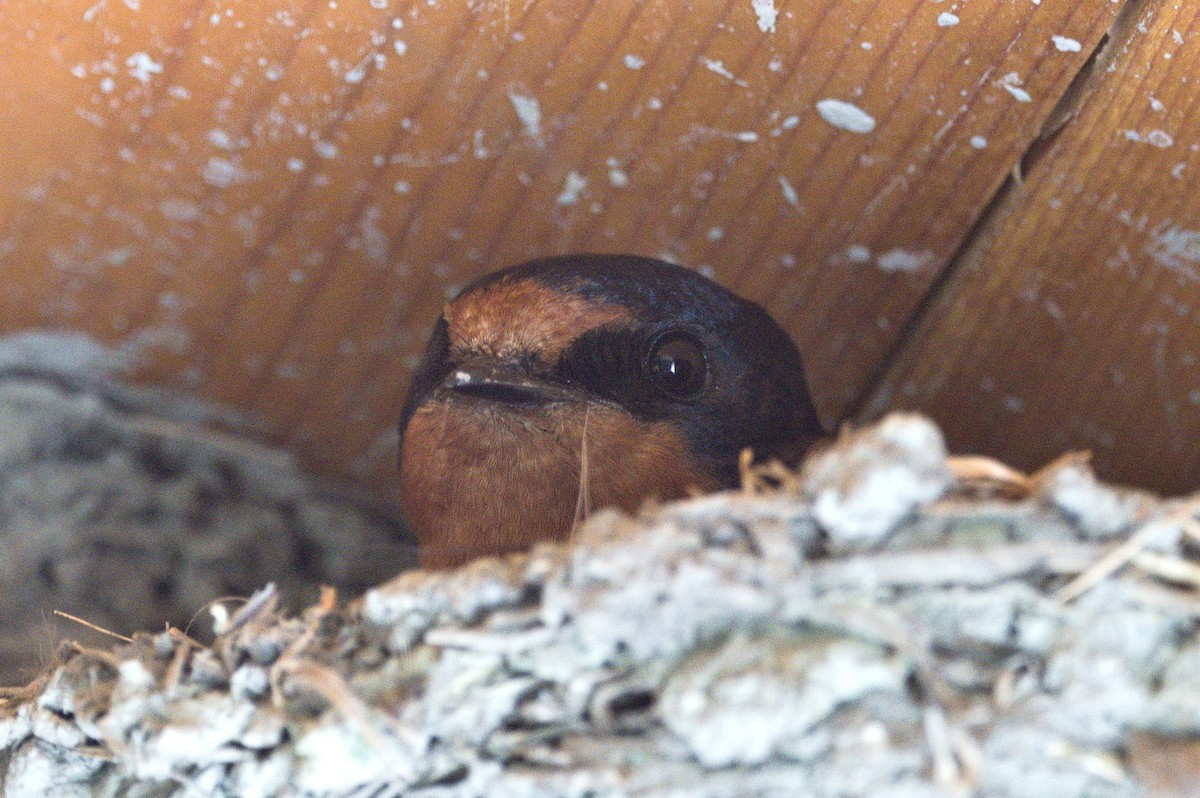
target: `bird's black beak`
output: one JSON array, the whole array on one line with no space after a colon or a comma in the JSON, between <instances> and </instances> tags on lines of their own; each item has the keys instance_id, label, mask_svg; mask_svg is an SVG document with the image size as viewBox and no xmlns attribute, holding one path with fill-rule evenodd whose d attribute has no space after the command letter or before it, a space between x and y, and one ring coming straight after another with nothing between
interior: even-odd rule
<instances>
[{"instance_id":1,"label":"bird's black beak","mask_svg":"<svg viewBox=\"0 0 1200 798\"><path fill-rule=\"evenodd\" d=\"M540 406L557 402L578 402L582 398L579 392L565 386L529 375L517 367L489 360L476 360L456 366L443 381L442 388L444 395L470 397L506 405L527 406Z\"/></svg>"}]
</instances>

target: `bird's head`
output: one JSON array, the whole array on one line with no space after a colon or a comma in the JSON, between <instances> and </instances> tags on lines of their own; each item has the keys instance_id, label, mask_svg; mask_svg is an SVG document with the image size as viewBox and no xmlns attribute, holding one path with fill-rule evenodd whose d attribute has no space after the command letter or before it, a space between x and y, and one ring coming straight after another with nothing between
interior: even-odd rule
<instances>
[{"instance_id":1,"label":"bird's head","mask_svg":"<svg viewBox=\"0 0 1200 798\"><path fill-rule=\"evenodd\" d=\"M799 353L785 332L760 308L694 272L661 261L633 256L577 255L539 260L491 274L465 288L444 310L414 378L401 417L401 462L405 508L431 562L458 562L468 554L502 551L568 533L581 489L591 494L593 505L614 504L633 510L645 498L674 499L692 489L705 490L736 485L738 453L750 447L757 457L795 461L822 430L807 389ZM468 521L467 512L483 517Z\"/></svg>"}]
</instances>

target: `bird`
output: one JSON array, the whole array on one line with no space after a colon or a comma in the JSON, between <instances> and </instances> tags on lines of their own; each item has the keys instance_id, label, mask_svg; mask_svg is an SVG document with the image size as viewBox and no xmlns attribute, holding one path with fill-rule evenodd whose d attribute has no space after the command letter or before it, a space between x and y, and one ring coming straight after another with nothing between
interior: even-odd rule
<instances>
[{"instance_id":1,"label":"bird","mask_svg":"<svg viewBox=\"0 0 1200 798\"><path fill-rule=\"evenodd\" d=\"M790 337L762 308L687 267L636 255L576 254L538 259L490 273L467 285L444 308L413 375L400 417L399 483L401 509L418 540L423 568L441 569L525 549L542 540L565 540L590 509L611 506L633 513L649 500L665 501L737 486L741 451L751 449L756 460L774 458L793 465L825 432L807 387L802 357Z\"/></svg>"}]
</instances>

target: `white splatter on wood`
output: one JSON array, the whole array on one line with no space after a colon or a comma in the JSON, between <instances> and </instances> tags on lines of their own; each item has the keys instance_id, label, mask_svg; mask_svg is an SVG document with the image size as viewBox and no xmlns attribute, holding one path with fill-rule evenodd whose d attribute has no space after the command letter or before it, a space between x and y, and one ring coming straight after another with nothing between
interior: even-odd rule
<instances>
[{"instance_id":1,"label":"white splatter on wood","mask_svg":"<svg viewBox=\"0 0 1200 798\"><path fill-rule=\"evenodd\" d=\"M854 104L833 98L826 98L816 103L816 108L821 117L827 122L837 128L851 132L863 134L871 132L876 126L876 120L865 111Z\"/></svg>"},{"instance_id":2,"label":"white splatter on wood","mask_svg":"<svg viewBox=\"0 0 1200 798\"><path fill-rule=\"evenodd\" d=\"M171 221L183 223L194 221L200 217L201 211L198 205L193 201L182 198L167 198L160 201L158 205L159 212L166 218Z\"/></svg>"},{"instance_id":3,"label":"white splatter on wood","mask_svg":"<svg viewBox=\"0 0 1200 798\"><path fill-rule=\"evenodd\" d=\"M407 51L408 48L406 42L403 40L398 39L393 42L393 46L394 50L397 55L404 55Z\"/></svg>"},{"instance_id":4,"label":"white splatter on wood","mask_svg":"<svg viewBox=\"0 0 1200 798\"><path fill-rule=\"evenodd\" d=\"M774 0L751 0L752 8L757 17L757 24L760 30L765 33L769 32L774 33L776 29L776 23L778 15L778 11L775 7Z\"/></svg>"},{"instance_id":5,"label":"white splatter on wood","mask_svg":"<svg viewBox=\"0 0 1200 798\"><path fill-rule=\"evenodd\" d=\"M607 158L606 164L608 167L608 178L610 185L616 188L623 188L627 186L629 182L628 174L623 169L619 161L615 157Z\"/></svg>"},{"instance_id":6,"label":"white splatter on wood","mask_svg":"<svg viewBox=\"0 0 1200 798\"><path fill-rule=\"evenodd\" d=\"M541 111L539 102L535 97L518 93L510 89L508 96L516 114L524 128L526 135L540 143L542 142L541 119Z\"/></svg>"},{"instance_id":7,"label":"white splatter on wood","mask_svg":"<svg viewBox=\"0 0 1200 798\"><path fill-rule=\"evenodd\" d=\"M1183 228L1177 225L1161 226L1152 232L1150 244L1145 248L1145 253L1157 263L1191 282L1200 282L1200 271L1195 267L1200 266L1200 230Z\"/></svg>"},{"instance_id":8,"label":"white splatter on wood","mask_svg":"<svg viewBox=\"0 0 1200 798\"><path fill-rule=\"evenodd\" d=\"M940 27L951 27L959 24L960 19L956 14L949 12L941 12L937 18L937 25Z\"/></svg>"},{"instance_id":9,"label":"white splatter on wood","mask_svg":"<svg viewBox=\"0 0 1200 798\"><path fill-rule=\"evenodd\" d=\"M645 64L645 60L641 57L635 54L626 54L623 59L623 62L626 67L632 70L640 70Z\"/></svg>"},{"instance_id":10,"label":"white splatter on wood","mask_svg":"<svg viewBox=\"0 0 1200 798\"><path fill-rule=\"evenodd\" d=\"M579 200L582 193L587 187L588 183L587 179L572 169L566 175L562 189L556 199L557 206L568 206L575 205Z\"/></svg>"},{"instance_id":11,"label":"white splatter on wood","mask_svg":"<svg viewBox=\"0 0 1200 798\"><path fill-rule=\"evenodd\" d=\"M933 261L935 255L929 250L915 252L901 248L895 248L878 256L876 263L879 269L888 273L897 273L902 272L909 273L917 271Z\"/></svg>"},{"instance_id":12,"label":"white splatter on wood","mask_svg":"<svg viewBox=\"0 0 1200 798\"><path fill-rule=\"evenodd\" d=\"M1155 129L1143 134L1136 130L1131 129L1124 131L1125 139L1141 143L1146 143L1158 148L1163 149L1173 146L1174 141L1171 135L1160 129Z\"/></svg>"},{"instance_id":13,"label":"white splatter on wood","mask_svg":"<svg viewBox=\"0 0 1200 798\"><path fill-rule=\"evenodd\" d=\"M1022 87L1023 81L1016 72L1010 72L997 81L998 85L1005 89L1011 96L1019 102L1031 102L1032 98L1030 94Z\"/></svg>"},{"instance_id":14,"label":"white splatter on wood","mask_svg":"<svg viewBox=\"0 0 1200 798\"><path fill-rule=\"evenodd\" d=\"M1058 52L1080 52L1082 48L1081 43L1075 39L1059 35L1055 35L1050 38Z\"/></svg>"},{"instance_id":15,"label":"white splatter on wood","mask_svg":"<svg viewBox=\"0 0 1200 798\"><path fill-rule=\"evenodd\" d=\"M125 63L129 70L129 74L142 83L148 83L153 76L162 73L163 65L155 60L147 53L143 51L134 53L126 59Z\"/></svg>"},{"instance_id":16,"label":"white splatter on wood","mask_svg":"<svg viewBox=\"0 0 1200 798\"><path fill-rule=\"evenodd\" d=\"M711 59L702 57L700 60L708 70L743 87L748 85L746 82L735 77L735 75L726 68L722 60Z\"/></svg>"},{"instance_id":17,"label":"white splatter on wood","mask_svg":"<svg viewBox=\"0 0 1200 798\"><path fill-rule=\"evenodd\" d=\"M872 255L871 251L867 246L860 244L855 244L848 247L846 251L846 258L850 263L859 264L864 264L870 262Z\"/></svg>"},{"instance_id":18,"label":"white splatter on wood","mask_svg":"<svg viewBox=\"0 0 1200 798\"><path fill-rule=\"evenodd\" d=\"M798 210L802 210L799 200L798 192L788 179L787 177L781 174L778 179L784 199L792 206Z\"/></svg>"},{"instance_id":19,"label":"white splatter on wood","mask_svg":"<svg viewBox=\"0 0 1200 798\"><path fill-rule=\"evenodd\" d=\"M246 173L233 161L227 158L211 157L201 171L201 176L206 183L219 188L227 188L239 182L244 182L247 178Z\"/></svg>"},{"instance_id":20,"label":"white splatter on wood","mask_svg":"<svg viewBox=\"0 0 1200 798\"><path fill-rule=\"evenodd\" d=\"M983 149L987 147L988 141L983 135L973 135L970 140L970 145L976 149Z\"/></svg>"}]
</instances>

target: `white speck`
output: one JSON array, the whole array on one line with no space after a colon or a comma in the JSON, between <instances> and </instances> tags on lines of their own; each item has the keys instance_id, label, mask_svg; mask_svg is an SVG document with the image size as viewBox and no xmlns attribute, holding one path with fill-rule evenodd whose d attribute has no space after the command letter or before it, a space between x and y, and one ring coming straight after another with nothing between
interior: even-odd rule
<instances>
[{"instance_id":1,"label":"white speck","mask_svg":"<svg viewBox=\"0 0 1200 798\"><path fill-rule=\"evenodd\" d=\"M353 84L357 84L362 82L366 75L367 67L370 57L366 57L351 69L345 73L344 80L348 83Z\"/></svg>"},{"instance_id":2,"label":"white speck","mask_svg":"<svg viewBox=\"0 0 1200 798\"><path fill-rule=\"evenodd\" d=\"M153 75L161 74L163 70L163 65L152 58L148 53L139 51L131 55L125 62L131 75L142 83L147 83Z\"/></svg>"},{"instance_id":3,"label":"white speck","mask_svg":"<svg viewBox=\"0 0 1200 798\"><path fill-rule=\"evenodd\" d=\"M1180 45L1184 44L1184 39L1178 30L1172 28L1172 37L1175 44Z\"/></svg>"},{"instance_id":4,"label":"white speck","mask_svg":"<svg viewBox=\"0 0 1200 798\"><path fill-rule=\"evenodd\" d=\"M1150 106L1153 111L1159 112L1163 111L1165 106L1160 100L1155 97L1151 96L1149 99Z\"/></svg>"},{"instance_id":5,"label":"white speck","mask_svg":"<svg viewBox=\"0 0 1200 798\"><path fill-rule=\"evenodd\" d=\"M768 69L772 72L780 72L783 68L783 61L777 56L771 59L768 63Z\"/></svg>"},{"instance_id":6,"label":"white speck","mask_svg":"<svg viewBox=\"0 0 1200 798\"><path fill-rule=\"evenodd\" d=\"M876 123L874 118L856 105L837 99L827 98L816 103L817 111L824 120L835 127L855 133L870 133L875 127Z\"/></svg>"},{"instance_id":7,"label":"white speck","mask_svg":"<svg viewBox=\"0 0 1200 798\"><path fill-rule=\"evenodd\" d=\"M324 159L332 159L337 157L339 150L335 143L324 140L320 140L314 143L314 151L317 156Z\"/></svg>"},{"instance_id":8,"label":"white speck","mask_svg":"<svg viewBox=\"0 0 1200 798\"><path fill-rule=\"evenodd\" d=\"M927 249L921 252L913 252L899 248L895 248L878 256L876 263L881 270L888 273L907 272L914 272L925 266L933 260L933 253Z\"/></svg>"},{"instance_id":9,"label":"white speck","mask_svg":"<svg viewBox=\"0 0 1200 798\"><path fill-rule=\"evenodd\" d=\"M1200 230L1184 229L1175 224L1152 233L1152 241L1144 250L1155 262L1194 282L1200 282L1200 274L1195 267L1200 265Z\"/></svg>"},{"instance_id":10,"label":"white speck","mask_svg":"<svg viewBox=\"0 0 1200 798\"><path fill-rule=\"evenodd\" d=\"M203 179L209 184L219 188L226 188L234 184L246 180L246 174L239 166L229 159L213 157L208 160L201 174Z\"/></svg>"},{"instance_id":11,"label":"white speck","mask_svg":"<svg viewBox=\"0 0 1200 798\"><path fill-rule=\"evenodd\" d=\"M84 78L87 74L87 67L81 63L74 66L70 69L70 73L77 78Z\"/></svg>"},{"instance_id":12,"label":"white speck","mask_svg":"<svg viewBox=\"0 0 1200 798\"><path fill-rule=\"evenodd\" d=\"M774 0L751 0L751 4L754 11L757 16L757 24L761 32L775 32L776 21L778 16L778 11L775 7Z\"/></svg>"},{"instance_id":13,"label":"white speck","mask_svg":"<svg viewBox=\"0 0 1200 798\"><path fill-rule=\"evenodd\" d=\"M208 131L207 136L208 141L214 146L220 149L229 150L233 148L233 141L227 132L219 128L215 128Z\"/></svg>"},{"instance_id":14,"label":"white speck","mask_svg":"<svg viewBox=\"0 0 1200 798\"><path fill-rule=\"evenodd\" d=\"M388 0L370 0L370 7L377 9L386 9L388 6Z\"/></svg>"},{"instance_id":15,"label":"white speck","mask_svg":"<svg viewBox=\"0 0 1200 798\"><path fill-rule=\"evenodd\" d=\"M724 229L719 226L713 226L707 232L707 239L710 241L715 242L722 239L724 235Z\"/></svg>"},{"instance_id":16,"label":"white speck","mask_svg":"<svg viewBox=\"0 0 1200 798\"><path fill-rule=\"evenodd\" d=\"M652 97L646 102L647 107L651 110L658 110L662 109L663 105L662 101L657 97Z\"/></svg>"},{"instance_id":17,"label":"white speck","mask_svg":"<svg viewBox=\"0 0 1200 798\"><path fill-rule=\"evenodd\" d=\"M305 161L297 157L292 157L287 162L286 166L289 171L294 172L300 172L304 170L305 166Z\"/></svg>"},{"instance_id":18,"label":"white speck","mask_svg":"<svg viewBox=\"0 0 1200 798\"><path fill-rule=\"evenodd\" d=\"M610 185L616 188L623 188L628 185L629 179L627 174L621 167L619 161L615 158L610 158L605 162L609 169L608 176Z\"/></svg>"},{"instance_id":19,"label":"white speck","mask_svg":"<svg viewBox=\"0 0 1200 798\"><path fill-rule=\"evenodd\" d=\"M411 190L411 186L409 182L404 180L397 180L392 187L396 194L408 194Z\"/></svg>"},{"instance_id":20,"label":"white speck","mask_svg":"<svg viewBox=\"0 0 1200 798\"><path fill-rule=\"evenodd\" d=\"M184 100L190 99L192 93L186 87L178 85L173 85L166 90L168 94L175 99Z\"/></svg>"},{"instance_id":21,"label":"white speck","mask_svg":"<svg viewBox=\"0 0 1200 798\"><path fill-rule=\"evenodd\" d=\"M1171 168L1171 176L1175 179L1182 179L1182 174L1187 165L1186 162L1180 162Z\"/></svg>"},{"instance_id":22,"label":"white speck","mask_svg":"<svg viewBox=\"0 0 1200 798\"><path fill-rule=\"evenodd\" d=\"M746 86L745 81L738 80L724 65L723 61L706 58L701 58L700 60L708 70L741 86Z\"/></svg>"},{"instance_id":23,"label":"white speck","mask_svg":"<svg viewBox=\"0 0 1200 798\"><path fill-rule=\"evenodd\" d=\"M391 22L392 29L404 29L404 24L403 19L399 17L394 17Z\"/></svg>"},{"instance_id":24,"label":"white speck","mask_svg":"<svg viewBox=\"0 0 1200 798\"><path fill-rule=\"evenodd\" d=\"M169 220L183 223L193 221L199 218L201 214L200 208L190 200L179 198L167 198L160 201L158 205L159 212Z\"/></svg>"},{"instance_id":25,"label":"white speck","mask_svg":"<svg viewBox=\"0 0 1200 798\"><path fill-rule=\"evenodd\" d=\"M100 82L99 87L100 91L105 94L111 94L115 87L115 81L110 77L104 77Z\"/></svg>"},{"instance_id":26,"label":"white speck","mask_svg":"<svg viewBox=\"0 0 1200 798\"><path fill-rule=\"evenodd\" d=\"M801 118L797 115L793 115L784 119L781 124L781 129L786 130L795 129L799 124Z\"/></svg>"},{"instance_id":27,"label":"white speck","mask_svg":"<svg viewBox=\"0 0 1200 798\"><path fill-rule=\"evenodd\" d=\"M950 27L959 24L960 18L952 12L941 12L937 18L937 25L940 27Z\"/></svg>"},{"instance_id":28,"label":"white speck","mask_svg":"<svg viewBox=\"0 0 1200 798\"><path fill-rule=\"evenodd\" d=\"M577 203L582 192L587 188L588 180L571 169L566 176L562 189L556 199L556 204L560 206L569 206Z\"/></svg>"},{"instance_id":29,"label":"white speck","mask_svg":"<svg viewBox=\"0 0 1200 798\"><path fill-rule=\"evenodd\" d=\"M794 186L790 182L787 177L782 174L778 176L778 181L780 185L783 197L790 205L799 210L801 209L798 193Z\"/></svg>"},{"instance_id":30,"label":"white speck","mask_svg":"<svg viewBox=\"0 0 1200 798\"><path fill-rule=\"evenodd\" d=\"M608 83L605 81L598 81L596 86L599 91L607 91L608 87Z\"/></svg>"},{"instance_id":31,"label":"white speck","mask_svg":"<svg viewBox=\"0 0 1200 798\"><path fill-rule=\"evenodd\" d=\"M1166 148L1172 146L1174 142L1172 137L1164 131L1156 129L1149 132L1146 136L1146 142L1158 148Z\"/></svg>"},{"instance_id":32,"label":"white speck","mask_svg":"<svg viewBox=\"0 0 1200 798\"><path fill-rule=\"evenodd\" d=\"M407 51L408 48L406 42L403 40L398 39L393 42L393 46L394 50L397 55L404 55Z\"/></svg>"},{"instance_id":33,"label":"white speck","mask_svg":"<svg viewBox=\"0 0 1200 798\"><path fill-rule=\"evenodd\" d=\"M518 118L524 127L526 135L539 142L543 140L540 125L541 115L540 104L536 98L509 90L508 95L511 103Z\"/></svg>"},{"instance_id":34,"label":"white speck","mask_svg":"<svg viewBox=\"0 0 1200 798\"><path fill-rule=\"evenodd\" d=\"M1031 102L1031 95L1025 90L1021 86L1023 82L1016 72L1011 72L1002 77L997 83L1019 102Z\"/></svg>"},{"instance_id":35,"label":"white speck","mask_svg":"<svg viewBox=\"0 0 1200 798\"><path fill-rule=\"evenodd\" d=\"M623 62L626 67L632 70L640 70L645 64L645 60L642 58L634 54L628 54L624 56Z\"/></svg>"},{"instance_id":36,"label":"white speck","mask_svg":"<svg viewBox=\"0 0 1200 798\"><path fill-rule=\"evenodd\" d=\"M983 149L987 147L988 141L984 136L980 135L971 136L970 145L976 149Z\"/></svg>"},{"instance_id":37,"label":"white speck","mask_svg":"<svg viewBox=\"0 0 1200 798\"><path fill-rule=\"evenodd\" d=\"M114 266L122 266L130 260L136 253L136 248L130 245L108 251L105 255L106 262Z\"/></svg>"},{"instance_id":38,"label":"white speck","mask_svg":"<svg viewBox=\"0 0 1200 798\"><path fill-rule=\"evenodd\" d=\"M1024 402L1022 398L1017 396L1005 396L1002 401L1005 410L1016 415L1023 410Z\"/></svg>"},{"instance_id":39,"label":"white speck","mask_svg":"<svg viewBox=\"0 0 1200 798\"><path fill-rule=\"evenodd\" d=\"M1143 135L1137 130L1129 129L1124 132L1124 137L1128 140L1143 143L1147 143L1158 148L1166 148L1171 147L1174 143L1173 138L1167 133L1159 129L1153 130Z\"/></svg>"},{"instance_id":40,"label":"white speck","mask_svg":"<svg viewBox=\"0 0 1200 798\"><path fill-rule=\"evenodd\" d=\"M1060 52L1080 52L1082 48L1081 43L1075 39L1059 35L1053 35L1051 39L1056 49Z\"/></svg>"},{"instance_id":41,"label":"white speck","mask_svg":"<svg viewBox=\"0 0 1200 798\"><path fill-rule=\"evenodd\" d=\"M871 259L871 250L865 246L860 244L856 244L848 247L846 251L846 258L850 263L859 264L863 264L868 263Z\"/></svg>"},{"instance_id":42,"label":"white speck","mask_svg":"<svg viewBox=\"0 0 1200 798\"><path fill-rule=\"evenodd\" d=\"M306 273L300 269L293 269L288 273L288 280L294 284L302 284L307 278Z\"/></svg>"},{"instance_id":43,"label":"white speck","mask_svg":"<svg viewBox=\"0 0 1200 798\"><path fill-rule=\"evenodd\" d=\"M860 43L861 49L868 51L873 48L873 44L868 41L864 41Z\"/></svg>"},{"instance_id":44,"label":"white speck","mask_svg":"<svg viewBox=\"0 0 1200 798\"><path fill-rule=\"evenodd\" d=\"M736 140L745 143L751 143L759 141L759 136L756 132L750 131L742 131L737 133L733 136Z\"/></svg>"}]
</instances>

